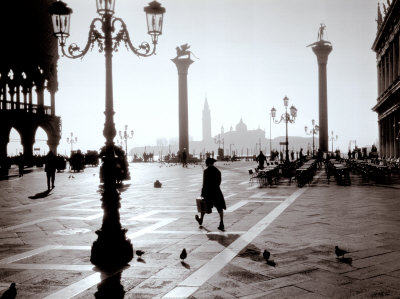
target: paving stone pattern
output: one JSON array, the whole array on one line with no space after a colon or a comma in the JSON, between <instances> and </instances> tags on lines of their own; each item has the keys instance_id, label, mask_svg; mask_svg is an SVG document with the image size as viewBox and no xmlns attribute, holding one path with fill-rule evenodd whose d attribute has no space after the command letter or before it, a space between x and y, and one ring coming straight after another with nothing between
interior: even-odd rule
<instances>
[{"instance_id":1,"label":"paving stone pattern","mask_svg":"<svg viewBox=\"0 0 400 299\"><path fill-rule=\"evenodd\" d=\"M130 163L131 181L127 181L121 189L121 223L126 228L135 250L140 249L146 251L141 260L137 256L123 269L110 273L100 271L90 263L90 248L97 236L94 232L101 227L103 212L100 201L99 168L87 168L82 173L56 173L55 189L46 194L46 178L43 169L27 169L25 175L19 179L12 168L10 178L0 181L0 295L15 281L19 298L119 298L400 298L400 177L394 173L390 185L363 180L360 175L351 174L351 186L340 186L327 179L323 170L319 170L312 183L301 188L285 179L270 187L261 188L249 182L248 169L256 166L254 162L217 163L222 173L222 190L226 198L225 232L218 231L219 218L217 211L205 216L203 227L199 227L194 218L196 212L195 199L200 194L203 167L199 165L183 168L178 165L161 165L157 163ZM268 265L261 255L267 248L277 266ZM343 259L338 259L334 252L335 244L348 251ZM189 256L182 262L178 256L185 247ZM163 188L153 188L153 182L159 179Z\"/></svg>"}]
</instances>

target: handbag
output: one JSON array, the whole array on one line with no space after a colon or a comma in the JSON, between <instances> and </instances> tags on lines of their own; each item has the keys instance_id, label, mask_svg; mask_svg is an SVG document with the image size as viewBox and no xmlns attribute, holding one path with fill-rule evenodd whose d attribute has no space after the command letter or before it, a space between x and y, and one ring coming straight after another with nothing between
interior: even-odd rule
<instances>
[{"instance_id":1,"label":"handbag","mask_svg":"<svg viewBox=\"0 0 400 299\"><path fill-rule=\"evenodd\" d=\"M200 213L205 213L207 209L207 205L206 200L202 197L197 197L196 200L197 211Z\"/></svg>"}]
</instances>

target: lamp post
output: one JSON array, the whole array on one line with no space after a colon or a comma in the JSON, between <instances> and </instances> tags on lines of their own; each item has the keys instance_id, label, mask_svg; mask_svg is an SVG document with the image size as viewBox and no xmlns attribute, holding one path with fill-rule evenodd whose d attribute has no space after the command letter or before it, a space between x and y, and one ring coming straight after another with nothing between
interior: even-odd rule
<instances>
[{"instance_id":1,"label":"lamp post","mask_svg":"<svg viewBox=\"0 0 400 299\"><path fill-rule=\"evenodd\" d=\"M272 148L272 140L271 135L272 127L271 129L272 125L272 113L270 113L270 156L271 158Z\"/></svg>"},{"instance_id":2,"label":"lamp post","mask_svg":"<svg viewBox=\"0 0 400 299\"><path fill-rule=\"evenodd\" d=\"M71 144L71 154L73 150L73 144L76 144L77 142L77 137L73 138L73 132L71 132L70 135L72 137L69 137L71 138L67 137L67 143L70 144Z\"/></svg>"},{"instance_id":3,"label":"lamp post","mask_svg":"<svg viewBox=\"0 0 400 299\"><path fill-rule=\"evenodd\" d=\"M329 140L330 140L332 145L331 144L332 148L331 146L332 150L332 154L333 152L333 142L336 141L337 141L338 137L338 135L334 136L334 132L332 130L331 132L331 136Z\"/></svg>"},{"instance_id":4,"label":"lamp post","mask_svg":"<svg viewBox=\"0 0 400 299\"><path fill-rule=\"evenodd\" d=\"M132 129L129 135L128 131L128 127L129 126L125 125L125 129L122 133L122 131L119 131L119 136L122 142L123 141L124 141L125 147L126 156L128 157L127 144L127 140L133 138L134 132Z\"/></svg>"},{"instance_id":5,"label":"lamp post","mask_svg":"<svg viewBox=\"0 0 400 299\"><path fill-rule=\"evenodd\" d=\"M285 122L286 128L286 141L285 143L286 147L285 162L288 163L289 161L288 139L288 123L294 123L297 116L297 109L293 104L290 108L290 115L288 112L288 107L289 99L286 95L283 99L285 108L285 113L282 114L280 120L275 120L276 113L276 109L274 107L271 109L271 113L274 123L278 124L283 121Z\"/></svg>"},{"instance_id":6,"label":"lamp post","mask_svg":"<svg viewBox=\"0 0 400 299\"><path fill-rule=\"evenodd\" d=\"M133 257L133 250L131 242L125 235L128 230L122 228L119 215L120 199L116 184L116 164L114 139L116 132L114 120L112 74L112 53L118 50L120 43L124 42L127 49L139 56L148 57L155 53L158 38L162 33L163 18L165 10L158 2L152 1L144 9L146 14L148 34L151 36L153 48L145 41L137 48L132 45L125 23L121 18L114 17L115 0L96 0L97 12L100 16L93 19L90 26L87 43L82 51L78 45L73 43L65 50L67 39L69 35L71 9L62 1L53 2L49 8L53 24L54 34L58 39L63 56L76 59L82 57L97 44L100 52L105 52L105 71L106 75L105 102L105 122L103 132L106 141L101 153L103 163L100 171L103 175L102 207L104 211L102 226L96 233L99 237L92 245L90 260L93 264L102 268L112 268L126 265Z\"/></svg>"},{"instance_id":7,"label":"lamp post","mask_svg":"<svg viewBox=\"0 0 400 299\"><path fill-rule=\"evenodd\" d=\"M312 135L313 137L312 154L314 158L315 152L315 146L314 137L319 131L319 126L315 124L315 120L313 118L312 120L312 129L311 127L309 132L308 133L308 128L309 127L305 126L305 133L308 135Z\"/></svg>"}]
</instances>

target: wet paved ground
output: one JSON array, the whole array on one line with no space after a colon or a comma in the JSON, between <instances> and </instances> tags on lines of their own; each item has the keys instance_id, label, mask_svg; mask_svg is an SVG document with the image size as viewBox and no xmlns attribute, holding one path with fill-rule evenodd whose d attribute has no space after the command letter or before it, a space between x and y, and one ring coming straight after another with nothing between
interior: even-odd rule
<instances>
[{"instance_id":1,"label":"wet paved ground","mask_svg":"<svg viewBox=\"0 0 400 299\"><path fill-rule=\"evenodd\" d=\"M156 164L130 164L132 180L127 182L122 190L121 222L126 229L135 249L146 251L141 260L136 257L121 271L114 273L101 273L90 262L90 247L97 236L94 232L100 228L103 214L100 204L98 168L88 168L82 173L60 173L56 175L55 189L46 195L45 173L41 170L34 170L20 178L13 176L0 182L0 293L7 289L11 282L17 283L18 298L92 298L109 290L114 294L106 298L140 298L400 298L400 179L394 175L391 185L367 183L359 175L352 175L352 186L339 186L334 182L328 182L323 171L319 171L311 185L300 188L282 179L277 186L262 188L249 184L248 169L255 166L254 162L238 162L226 164L219 162L215 164L222 172L222 190L226 198L225 232L218 232L219 214L206 215L203 227L199 228L194 218L196 212L195 199L200 193L202 181L202 167L160 166ZM344 260L337 259L334 253L335 244L349 251ZM263 249L268 249L277 266L267 265L262 256ZM179 254L184 247L189 252L184 264L180 262ZM162 189L154 189L153 182L157 179L163 183Z\"/></svg>"}]
</instances>

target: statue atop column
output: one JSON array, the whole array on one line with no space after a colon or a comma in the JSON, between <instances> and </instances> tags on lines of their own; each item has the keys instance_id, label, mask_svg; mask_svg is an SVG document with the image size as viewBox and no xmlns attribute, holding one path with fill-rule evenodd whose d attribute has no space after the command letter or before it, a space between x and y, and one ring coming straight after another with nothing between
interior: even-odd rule
<instances>
[{"instance_id":1,"label":"statue atop column","mask_svg":"<svg viewBox=\"0 0 400 299\"><path fill-rule=\"evenodd\" d=\"M177 55L175 58L176 59L180 57L187 56L187 60L188 59L192 58L189 56L192 54L196 59L200 59L196 57L192 51L188 50L190 47L191 46L187 44L187 43L180 46L181 47L176 47Z\"/></svg>"},{"instance_id":2,"label":"statue atop column","mask_svg":"<svg viewBox=\"0 0 400 299\"><path fill-rule=\"evenodd\" d=\"M320 26L318 32L318 37L317 42L315 42L307 46L307 47L319 45L331 45L330 41L327 40L326 27L327 26L323 23L320 23Z\"/></svg>"},{"instance_id":3,"label":"statue atop column","mask_svg":"<svg viewBox=\"0 0 400 299\"><path fill-rule=\"evenodd\" d=\"M318 41L324 41L324 32L326 28L326 26L323 22L322 24L321 22L318 34Z\"/></svg>"}]
</instances>

